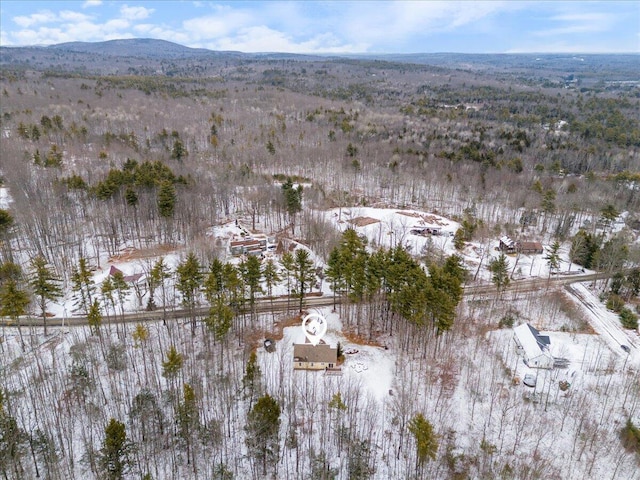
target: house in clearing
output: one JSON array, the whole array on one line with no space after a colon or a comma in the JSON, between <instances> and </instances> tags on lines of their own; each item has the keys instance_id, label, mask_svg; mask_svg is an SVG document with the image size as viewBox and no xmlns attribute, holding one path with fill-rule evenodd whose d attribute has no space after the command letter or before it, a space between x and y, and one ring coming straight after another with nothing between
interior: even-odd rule
<instances>
[{"instance_id":1,"label":"house in clearing","mask_svg":"<svg viewBox=\"0 0 640 480\"><path fill-rule=\"evenodd\" d=\"M263 252L263 247L260 241L255 239L249 239L245 240L231 241L230 244L230 253L235 256L243 255L248 254L259 254ZM264 249L266 249L266 241L265 243Z\"/></svg>"},{"instance_id":2,"label":"house in clearing","mask_svg":"<svg viewBox=\"0 0 640 480\"><path fill-rule=\"evenodd\" d=\"M538 254L543 254L543 247L540 242L532 241L515 241L508 236L504 236L499 239L499 250L506 253Z\"/></svg>"},{"instance_id":3,"label":"house in clearing","mask_svg":"<svg viewBox=\"0 0 640 480\"><path fill-rule=\"evenodd\" d=\"M524 254L543 254L543 247L540 242L532 241L521 241L523 242L518 242L516 247L518 252Z\"/></svg>"},{"instance_id":4,"label":"house in clearing","mask_svg":"<svg viewBox=\"0 0 640 480\"><path fill-rule=\"evenodd\" d=\"M301 344L294 344L293 359L293 366L294 370L323 370L336 368L337 362L337 348L333 348L322 341L315 346L308 342Z\"/></svg>"},{"instance_id":5,"label":"house in clearing","mask_svg":"<svg viewBox=\"0 0 640 480\"><path fill-rule=\"evenodd\" d=\"M122 274L125 282L135 285L137 285L144 276L144 273L137 273L130 275L126 275L119 269L111 264L109 272L109 276L113 276L117 274Z\"/></svg>"},{"instance_id":6,"label":"house in clearing","mask_svg":"<svg viewBox=\"0 0 640 480\"><path fill-rule=\"evenodd\" d=\"M551 369L554 365L554 359L549 350L550 340L548 336L544 335L540 335L539 331L529 324L526 323L514 328L514 340L516 344L516 350L518 354L522 356L526 365L531 368L538 368Z\"/></svg>"}]
</instances>

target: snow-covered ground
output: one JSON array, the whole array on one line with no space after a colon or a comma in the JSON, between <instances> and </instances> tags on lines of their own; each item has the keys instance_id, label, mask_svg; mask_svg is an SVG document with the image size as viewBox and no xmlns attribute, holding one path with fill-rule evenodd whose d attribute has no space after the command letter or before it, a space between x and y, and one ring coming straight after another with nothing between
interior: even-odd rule
<instances>
[{"instance_id":1,"label":"snow-covered ground","mask_svg":"<svg viewBox=\"0 0 640 480\"><path fill-rule=\"evenodd\" d=\"M619 356L626 357L628 356L630 364L640 367L640 336L637 331L623 328L620 322L619 315L613 312L609 311L606 307L586 285L579 283L569 286L569 289L575 296L587 316L592 327L614 352ZM622 349L622 345L629 347L629 353Z\"/></svg>"},{"instance_id":2,"label":"snow-covered ground","mask_svg":"<svg viewBox=\"0 0 640 480\"><path fill-rule=\"evenodd\" d=\"M0 187L0 208L4 209L8 209L10 204L12 201L11 197L10 197L8 189L5 187Z\"/></svg>"}]
</instances>

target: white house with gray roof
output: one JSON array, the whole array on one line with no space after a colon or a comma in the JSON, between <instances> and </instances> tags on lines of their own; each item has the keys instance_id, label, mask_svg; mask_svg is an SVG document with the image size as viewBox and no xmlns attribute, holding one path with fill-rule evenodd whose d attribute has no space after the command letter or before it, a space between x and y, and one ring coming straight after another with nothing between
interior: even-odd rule
<instances>
[{"instance_id":1,"label":"white house with gray roof","mask_svg":"<svg viewBox=\"0 0 640 480\"><path fill-rule=\"evenodd\" d=\"M539 331L527 323L514 328L514 340L516 344L516 352L523 357L525 364L531 368L538 368L551 369L554 365L554 359L549 350L550 341L549 337L545 335L541 335Z\"/></svg>"}]
</instances>

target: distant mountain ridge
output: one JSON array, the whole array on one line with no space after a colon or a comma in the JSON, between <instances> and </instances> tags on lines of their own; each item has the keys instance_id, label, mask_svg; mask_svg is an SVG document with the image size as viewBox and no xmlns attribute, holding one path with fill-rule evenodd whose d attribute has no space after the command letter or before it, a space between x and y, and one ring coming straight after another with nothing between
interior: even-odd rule
<instances>
[{"instance_id":1,"label":"distant mountain ridge","mask_svg":"<svg viewBox=\"0 0 640 480\"><path fill-rule=\"evenodd\" d=\"M184 46L170 41L147 38L119 39L100 42L70 42L52 45L45 48L51 49L82 53L100 54L104 55L137 57L139 56L155 58L180 58L219 54L231 54L242 55L241 52L222 52L214 51L202 48L193 48Z\"/></svg>"},{"instance_id":2,"label":"distant mountain ridge","mask_svg":"<svg viewBox=\"0 0 640 480\"><path fill-rule=\"evenodd\" d=\"M192 48L171 41L148 38L132 38L93 42L70 42L46 46L0 47L0 67L41 70L57 70L77 73L154 75L158 74L199 76L220 73L216 69L237 66L245 62L265 62L267 66L282 61L307 62L328 62L368 64L373 67L386 68L404 68L403 65L426 65L432 68L457 69L480 72L497 72L529 78L547 76L564 78L570 75L579 75L582 82L588 82L587 77L601 81L615 81L640 82L637 69L639 54L583 54L559 53L517 54L419 53L303 54L276 52L248 53L237 51L219 51L202 48Z\"/></svg>"}]
</instances>

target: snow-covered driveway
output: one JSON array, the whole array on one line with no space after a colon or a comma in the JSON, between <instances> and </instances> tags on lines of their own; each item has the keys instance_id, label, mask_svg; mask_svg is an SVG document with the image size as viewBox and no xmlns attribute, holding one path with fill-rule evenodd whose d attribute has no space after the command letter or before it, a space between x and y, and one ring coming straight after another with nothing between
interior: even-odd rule
<instances>
[{"instance_id":1,"label":"snow-covered driveway","mask_svg":"<svg viewBox=\"0 0 640 480\"><path fill-rule=\"evenodd\" d=\"M630 347L629 360L633 363L640 364L640 338L637 332L623 328L620 323L619 316L615 313L609 311L606 307L584 284L576 283L566 286L568 292L575 296L579 301L582 308L588 316L589 323L592 327L611 347L616 352L620 355L628 355L621 347L621 345L626 345Z\"/></svg>"}]
</instances>

